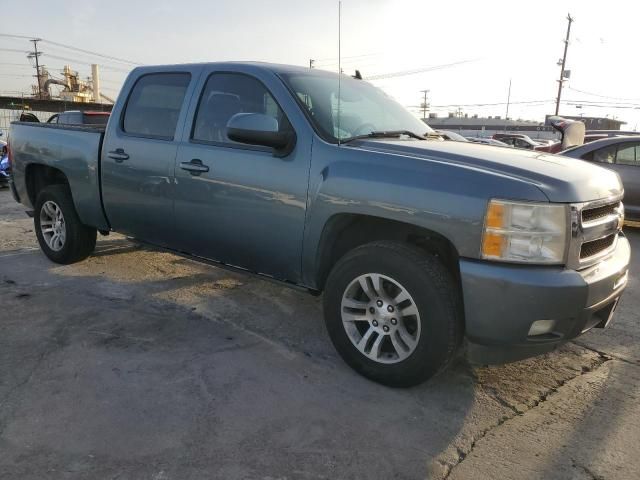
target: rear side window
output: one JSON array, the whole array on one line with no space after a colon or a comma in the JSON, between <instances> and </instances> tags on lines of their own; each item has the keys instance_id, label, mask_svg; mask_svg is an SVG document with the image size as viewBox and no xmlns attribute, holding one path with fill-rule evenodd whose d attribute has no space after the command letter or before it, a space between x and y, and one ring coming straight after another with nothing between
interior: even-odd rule
<instances>
[{"instance_id":1,"label":"rear side window","mask_svg":"<svg viewBox=\"0 0 640 480\"><path fill-rule=\"evenodd\" d=\"M640 166L640 143L630 143L632 144L620 145L618 147L616 158L616 163L626 165Z\"/></svg>"},{"instance_id":2,"label":"rear side window","mask_svg":"<svg viewBox=\"0 0 640 480\"><path fill-rule=\"evenodd\" d=\"M132 90L126 105L123 119L122 128L126 133L148 137L166 139L173 139L178 119L190 78L190 73L159 73L145 75L138 79Z\"/></svg>"},{"instance_id":3,"label":"rear side window","mask_svg":"<svg viewBox=\"0 0 640 480\"><path fill-rule=\"evenodd\" d=\"M192 140L204 142L238 144L227 137L226 130L227 124L231 117L239 113L258 113L270 116L277 120L281 131L291 128L283 112L265 86L258 80L245 74L229 73L214 73L208 79L200 99L192 132Z\"/></svg>"}]
</instances>

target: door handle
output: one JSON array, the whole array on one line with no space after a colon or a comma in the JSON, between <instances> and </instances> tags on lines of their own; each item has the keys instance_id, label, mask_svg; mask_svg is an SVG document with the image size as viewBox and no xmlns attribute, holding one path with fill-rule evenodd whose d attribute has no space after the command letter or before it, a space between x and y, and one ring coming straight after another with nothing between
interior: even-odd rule
<instances>
[{"instance_id":1,"label":"door handle","mask_svg":"<svg viewBox=\"0 0 640 480\"><path fill-rule=\"evenodd\" d=\"M129 159L129 155L125 153L124 149L120 148L116 149L116 150L108 152L108 157L114 159L117 163L121 163L125 160Z\"/></svg>"},{"instance_id":2,"label":"door handle","mask_svg":"<svg viewBox=\"0 0 640 480\"><path fill-rule=\"evenodd\" d=\"M181 162L180 167L182 169L190 172L194 176L198 176L202 173L208 172L210 167L203 165L201 159L193 159L189 162Z\"/></svg>"}]
</instances>

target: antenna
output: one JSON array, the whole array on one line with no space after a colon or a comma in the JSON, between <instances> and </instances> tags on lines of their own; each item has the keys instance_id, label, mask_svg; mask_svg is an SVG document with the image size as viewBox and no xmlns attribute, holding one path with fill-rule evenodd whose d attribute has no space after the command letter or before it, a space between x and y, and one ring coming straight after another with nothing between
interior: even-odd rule
<instances>
[{"instance_id":1,"label":"antenna","mask_svg":"<svg viewBox=\"0 0 640 480\"><path fill-rule=\"evenodd\" d=\"M338 3L338 94L337 109L337 113L338 147L340 144L340 118L341 96L341 71L342 73L341 64L341 0Z\"/></svg>"}]
</instances>

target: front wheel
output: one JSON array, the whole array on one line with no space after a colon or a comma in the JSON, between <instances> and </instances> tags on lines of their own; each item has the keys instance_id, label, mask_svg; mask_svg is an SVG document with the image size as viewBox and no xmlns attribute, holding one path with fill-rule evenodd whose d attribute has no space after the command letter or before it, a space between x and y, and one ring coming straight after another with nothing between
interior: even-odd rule
<instances>
[{"instance_id":1,"label":"front wheel","mask_svg":"<svg viewBox=\"0 0 640 480\"><path fill-rule=\"evenodd\" d=\"M70 264L83 260L92 253L95 247L97 234L96 230L81 223L74 206L69 188L65 185L50 185L42 190L38 195L36 202L34 216L34 225L38 241L42 250L49 259L59 264Z\"/></svg>"},{"instance_id":2,"label":"front wheel","mask_svg":"<svg viewBox=\"0 0 640 480\"><path fill-rule=\"evenodd\" d=\"M407 387L421 383L445 367L454 356L460 343L462 328L459 288L449 272L437 258L410 245L386 241L366 244L348 253L333 268L327 282L324 299L325 320L330 337L338 352L351 367L366 377L388 386Z\"/></svg>"}]
</instances>

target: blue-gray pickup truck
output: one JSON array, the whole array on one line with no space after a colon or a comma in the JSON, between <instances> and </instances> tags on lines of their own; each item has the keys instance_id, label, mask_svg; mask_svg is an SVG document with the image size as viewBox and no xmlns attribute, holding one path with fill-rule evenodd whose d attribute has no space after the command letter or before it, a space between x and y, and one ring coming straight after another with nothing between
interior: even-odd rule
<instances>
[{"instance_id":1,"label":"blue-gray pickup truck","mask_svg":"<svg viewBox=\"0 0 640 480\"><path fill-rule=\"evenodd\" d=\"M269 64L228 62L136 68L129 74L106 127L12 123L9 140L13 195L33 215L37 237L44 254L55 263L80 262L94 251L97 233L119 232L149 244L205 261L261 275L323 295L326 328L338 352L350 366L370 379L392 386L413 386L443 369L459 352L482 364L512 361L549 351L594 327L607 327L626 284L631 249L623 231L623 190L618 174L583 161L541 153L446 141L384 93L361 79L304 68Z\"/></svg>"}]
</instances>

